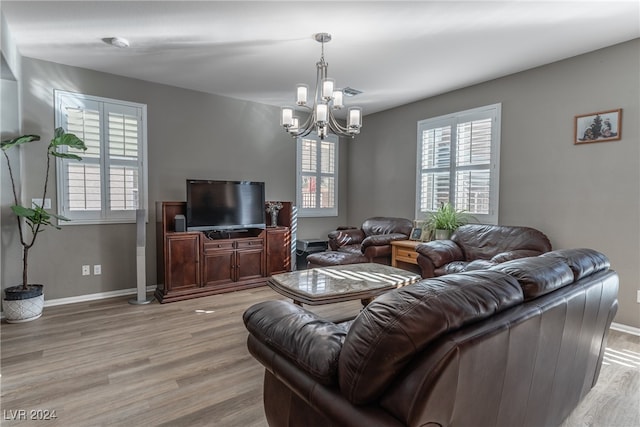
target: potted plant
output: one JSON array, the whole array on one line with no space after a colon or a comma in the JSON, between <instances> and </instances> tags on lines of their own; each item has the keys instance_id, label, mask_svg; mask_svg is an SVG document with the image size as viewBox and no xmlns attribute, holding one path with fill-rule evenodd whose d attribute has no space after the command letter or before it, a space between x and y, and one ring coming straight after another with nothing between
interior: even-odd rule
<instances>
[{"instance_id":1,"label":"potted plant","mask_svg":"<svg viewBox=\"0 0 640 427\"><path fill-rule=\"evenodd\" d=\"M22 284L6 288L3 309L6 320L13 323L33 320L41 316L44 304L43 285L39 284L29 284L28 279L28 258L30 249L34 246L37 236L48 226L60 229L58 225L52 222L53 218L60 220L68 220L67 218L47 212L43 206L47 193L51 156L71 159L82 160L80 156L71 153L59 151L60 147L68 147L78 150L87 150L83 141L73 134L67 133L60 127L54 130L54 136L47 147L47 153L46 168L41 201L41 205L34 204L30 207L22 206L19 201L17 188L10 159L6 151L21 145L40 140L40 135L25 135L15 138L1 141L0 147L6 159L13 193L14 205L10 207L16 217L20 244L22 245L23 259Z\"/></svg>"},{"instance_id":2,"label":"potted plant","mask_svg":"<svg viewBox=\"0 0 640 427\"><path fill-rule=\"evenodd\" d=\"M472 217L467 213L462 210L456 210L449 202L441 204L437 211L428 214L426 222L426 226L430 234L433 235L436 240L448 239L459 226L467 224Z\"/></svg>"}]
</instances>

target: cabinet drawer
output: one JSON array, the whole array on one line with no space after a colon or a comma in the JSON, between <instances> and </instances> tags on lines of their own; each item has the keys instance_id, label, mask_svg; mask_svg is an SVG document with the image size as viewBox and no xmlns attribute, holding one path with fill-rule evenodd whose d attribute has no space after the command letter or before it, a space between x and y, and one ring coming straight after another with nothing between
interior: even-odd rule
<instances>
[{"instance_id":1,"label":"cabinet drawer","mask_svg":"<svg viewBox=\"0 0 640 427\"><path fill-rule=\"evenodd\" d=\"M205 252L208 251L224 249L233 249L233 241L227 240L220 240L222 241L208 242L204 244L204 248Z\"/></svg>"},{"instance_id":2,"label":"cabinet drawer","mask_svg":"<svg viewBox=\"0 0 640 427\"><path fill-rule=\"evenodd\" d=\"M396 258L399 262L400 261L416 264L417 264L417 258L418 254L413 249L403 248L398 248Z\"/></svg>"},{"instance_id":3,"label":"cabinet drawer","mask_svg":"<svg viewBox=\"0 0 640 427\"><path fill-rule=\"evenodd\" d=\"M255 248L259 248L263 247L264 244L262 239L250 239L252 240L247 240L237 241L236 244L238 249Z\"/></svg>"}]
</instances>

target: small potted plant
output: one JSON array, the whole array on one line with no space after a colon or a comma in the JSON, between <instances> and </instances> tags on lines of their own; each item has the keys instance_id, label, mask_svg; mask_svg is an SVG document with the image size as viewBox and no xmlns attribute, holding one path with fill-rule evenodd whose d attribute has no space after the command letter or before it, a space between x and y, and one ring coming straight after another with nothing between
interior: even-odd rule
<instances>
[{"instance_id":1,"label":"small potted plant","mask_svg":"<svg viewBox=\"0 0 640 427\"><path fill-rule=\"evenodd\" d=\"M44 303L43 284L29 284L28 279L28 257L30 249L34 246L37 236L48 226L60 229L57 225L52 222L53 218L60 220L68 220L67 218L47 212L43 206L47 193L51 156L71 159L82 160L80 156L71 153L59 151L59 148L64 146L79 150L87 150L83 141L73 134L67 133L60 127L54 130L54 136L47 147L47 153L46 168L42 196L42 205L34 204L30 207L22 206L19 201L18 192L10 160L7 151L20 145L40 140L40 135L25 135L15 138L1 141L0 147L6 159L13 193L14 205L10 207L16 217L20 244L22 245L23 259L22 284L6 288L3 303L3 309L6 321L14 323L28 321L40 318Z\"/></svg>"},{"instance_id":2,"label":"small potted plant","mask_svg":"<svg viewBox=\"0 0 640 427\"><path fill-rule=\"evenodd\" d=\"M449 202L441 204L437 211L428 214L426 222L426 226L431 235L433 235L436 240L448 239L459 226L467 224L472 217L467 213L462 210L456 210Z\"/></svg>"}]
</instances>

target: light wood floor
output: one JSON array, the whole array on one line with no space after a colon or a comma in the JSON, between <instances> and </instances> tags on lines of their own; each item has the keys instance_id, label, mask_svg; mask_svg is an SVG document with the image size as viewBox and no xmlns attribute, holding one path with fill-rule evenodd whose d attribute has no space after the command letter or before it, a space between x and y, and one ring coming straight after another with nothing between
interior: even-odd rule
<instances>
[{"instance_id":1,"label":"light wood floor","mask_svg":"<svg viewBox=\"0 0 640 427\"><path fill-rule=\"evenodd\" d=\"M145 306L128 305L128 297L46 308L42 318L26 324L1 324L1 425L6 426L197 426L266 427L262 406L262 368L246 350L246 332L240 317L247 307L262 300L283 298L266 287L250 290L161 305L156 302ZM603 367L599 383L563 426L631 427L640 425L640 343L638 337L612 331L610 346L614 352ZM310 308L330 319L358 313L359 301ZM45 422L36 420L19 421L14 418L48 415L46 411L55 411L56 419Z\"/></svg>"}]
</instances>

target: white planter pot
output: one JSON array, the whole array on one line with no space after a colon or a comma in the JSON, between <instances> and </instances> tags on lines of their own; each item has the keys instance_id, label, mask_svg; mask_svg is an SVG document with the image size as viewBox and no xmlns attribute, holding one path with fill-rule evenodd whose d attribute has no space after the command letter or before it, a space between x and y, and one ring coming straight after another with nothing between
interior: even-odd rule
<instances>
[{"instance_id":1,"label":"white planter pot","mask_svg":"<svg viewBox=\"0 0 640 427\"><path fill-rule=\"evenodd\" d=\"M20 299L4 299L2 302L3 312L5 319L8 323L19 323L31 321L41 317L44 305L44 295L40 290L40 295L28 298Z\"/></svg>"}]
</instances>

